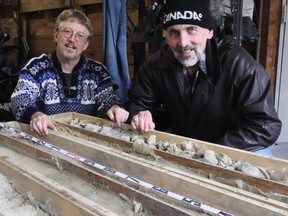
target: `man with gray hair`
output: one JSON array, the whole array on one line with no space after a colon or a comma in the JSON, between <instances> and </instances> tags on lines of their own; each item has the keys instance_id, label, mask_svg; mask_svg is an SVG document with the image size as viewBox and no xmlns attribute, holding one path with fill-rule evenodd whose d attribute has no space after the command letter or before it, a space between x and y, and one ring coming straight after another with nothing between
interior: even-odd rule
<instances>
[{"instance_id":1,"label":"man with gray hair","mask_svg":"<svg viewBox=\"0 0 288 216\"><path fill-rule=\"evenodd\" d=\"M41 136L48 135L48 129L54 129L55 127L51 121L49 115L67 112L75 112L104 118L108 118L114 121L119 125L127 120L129 113L121 107L121 100L114 92L113 86L110 75L104 65L83 55L88 46L93 33L92 25L89 19L82 11L78 10L66 9L57 18L54 30L54 40L56 44L56 51L33 58L29 61L21 71L17 85L11 97L11 107L16 120L26 123L30 123L32 129Z\"/></svg>"},{"instance_id":2,"label":"man with gray hair","mask_svg":"<svg viewBox=\"0 0 288 216\"><path fill-rule=\"evenodd\" d=\"M271 83L268 75L264 68L253 59L232 37L228 36L222 40L220 44L216 44L214 36L214 23L209 10L209 0L196 1L186 0L167 0L164 13L163 24L166 34L167 46L150 56L142 65L128 93L129 99L126 107L130 113L129 119L133 128L140 132L144 132L153 129L162 123L166 126L165 131L169 126L169 131L176 134L227 146L271 156L270 146L277 140L281 130L281 124L273 105L273 100L270 87ZM159 113L164 116L159 121Z\"/></svg>"}]
</instances>

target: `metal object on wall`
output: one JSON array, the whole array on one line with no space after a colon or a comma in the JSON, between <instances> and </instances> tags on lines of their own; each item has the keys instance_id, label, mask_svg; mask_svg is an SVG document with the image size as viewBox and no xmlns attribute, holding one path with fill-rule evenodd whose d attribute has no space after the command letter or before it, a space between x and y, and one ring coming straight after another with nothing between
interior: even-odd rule
<instances>
[{"instance_id":1,"label":"metal object on wall","mask_svg":"<svg viewBox=\"0 0 288 216\"><path fill-rule=\"evenodd\" d=\"M233 22L233 36L236 40L239 45L241 45L242 37L242 14L243 4L243 0L234 0L234 5Z\"/></svg>"}]
</instances>

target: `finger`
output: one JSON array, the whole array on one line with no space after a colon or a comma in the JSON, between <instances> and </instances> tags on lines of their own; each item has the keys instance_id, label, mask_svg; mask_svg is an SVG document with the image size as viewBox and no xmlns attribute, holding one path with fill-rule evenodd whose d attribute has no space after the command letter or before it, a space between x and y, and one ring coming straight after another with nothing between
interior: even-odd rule
<instances>
[{"instance_id":1,"label":"finger","mask_svg":"<svg viewBox=\"0 0 288 216\"><path fill-rule=\"evenodd\" d=\"M41 124L37 124L37 126L39 133L40 136L44 136L48 135L48 131L47 126L43 123L45 122L41 122Z\"/></svg>"},{"instance_id":2,"label":"finger","mask_svg":"<svg viewBox=\"0 0 288 216\"><path fill-rule=\"evenodd\" d=\"M48 135L49 131L48 132L48 127L50 120L51 119L47 116L43 117L39 117L36 119L36 123L35 124L37 129L36 130L40 136L44 136Z\"/></svg>"},{"instance_id":3,"label":"finger","mask_svg":"<svg viewBox=\"0 0 288 216\"><path fill-rule=\"evenodd\" d=\"M149 114L148 120L149 119L147 127L148 127L148 131L153 130L154 130L155 126L154 122L153 121L152 116Z\"/></svg>"},{"instance_id":4,"label":"finger","mask_svg":"<svg viewBox=\"0 0 288 216\"><path fill-rule=\"evenodd\" d=\"M141 130L139 126L139 117L138 116L134 116L131 121L131 125L133 128L134 129L138 131L139 132L141 132Z\"/></svg>"},{"instance_id":5,"label":"finger","mask_svg":"<svg viewBox=\"0 0 288 216\"><path fill-rule=\"evenodd\" d=\"M149 130L154 130L155 129L155 125L153 121L150 123Z\"/></svg>"},{"instance_id":6,"label":"finger","mask_svg":"<svg viewBox=\"0 0 288 216\"><path fill-rule=\"evenodd\" d=\"M110 119L110 120L114 121L115 119L114 113L110 110L108 110L107 115Z\"/></svg>"},{"instance_id":7,"label":"finger","mask_svg":"<svg viewBox=\"0 0 288 216\"><path fill-rule=\"evenodd\" d=\"M36 126L33 126L32 129L34 132L40 136L41 136L41 132L39 130Z\"/></svg>"},{"instance_id":8,"label":"finger","mask_svg":"<svg viewBox=\"0 0 288 216\"><path fill-rule=\"evenodd\" d=\"M48 124L48 128L53 129L51 130L56 130L56 127L50 118L49 119Z\"/></svg>"},{"instance_id":9,"label":"finger","mask_svg":"<svg viewBox=\"0 0 288 216\"><path fill-rule=\"evenodd\" d=\"M42 136L41 130L40 130L36 124L33 124L32 127L31 127L34 132L40 136Z\"/></svg>"},{"instance_id":10,"label":"finger","mask_svg":"<svg viewBox=\"0 0 288 216\"><path fill-rule=\"evenodd\" d=\"M37 133L38 135L42 136L42 126L41 119L37 118L35 118L31 121L32 123L32 127L33 131Z\"/></svg>"},{"instance_id":11,"label":"finger","mask_svg":"<svg viewBox=\"0 0 288 216\"><path fill-rule=\"evenodd\" d=\"M40 131L42 136L48 135L48 130L49 118L47 117L45 118L40 118L40 122L41 122L38 127Z\"/></svg>"},{"instance_id":12,"label":"finger","mask_svg":"<svg viewBox=\"0 0 288 216\"><path fill-rule=\"evenodd\" d=\"M135 122L137 122L137 128L138 132L142 133L143 131L144 124L143 117L143 112L139 112L137 116L136 114L135 120L134 118Z\"/></svg>"},{"instance_id":13,"label":"finger","mask_svg":"<svg viewBox=\"0 0 288 216\"><path fill-rule=\"evenodd\" d=\"M42 130L42 136L45 136L49 134L48 128L47 127L43 127Z\"/></svg>"},{"instance_id":14,"label":"finger","mask_svg":"<svg viewBox=\"0 0 288 216\"><path fill-rule=\"evenodd\" d=\"M138 124L138 131L141 133L147 132L147 121L146 117L142 115L143 116L139 117Z\"/></svg>"},{"instance_id":15,"label":"finger","mask_svg":"<svg viewBox=\"0 0 288 216\"><path fill-rule=\"evenodd\" d=\"M115 120L113 121L115 121L117 126L120 127L121 127L121 122L122 124L121 117L120 115L115 115L114 118Z\"/></svg>"},{"instance_id":16,"label":"finger","mask_svg":"<svg viewBox=\"0 0 288 216\"><path fill-rule=\"evenodd\" d=\"M137 128L134 121L130 123L132 124L131 125L134 130L137 130Z\"/></svg>"},{"instance_id":17,"label":"finger","mask_svg":"<svg viewBox=\"0 0 288 216\"><path fill-rule=\"evenodd\" d=\"M149 131L150 127L151 120L150 116L148 112L145 112L141 113L141 121L142 121L141 123L142 131L145 132Z\"/></svg>"},{"instance_id":18,"label":"finger","mask_svg":"<svg viewBox=\"0 0 288 216\"><path fill-rule=\"evenodd\" d=\"M116 125L120 127L121 126L122 118L122 116L125 114L121 111L123 110L118 109L117 111L116 109L114 113L111 114L114 116L109 119L113 120L116 124Z\"/></svg>"},{"instance_id":19,"label":"finger","mask_svg":"<svg viewBox=\"0 0 288 216\"><path fill-rule=\"evenodd\" d=\"M128 120L129 116L129 112L126 111L125 114L126 112L125 119L124 117L123 122L126 122Z\"/></svg>"},{"instance_id":20,"label":"finger","mask_svg":"<svg viewBox=\"0 0 288 216\"><path fill-rule=\"evenodd\" d=\"M126 122L129 116L129 112L127 112L127 111L123 109L120 114L115 116L116 121L119 127L123 124L122 123Z\"/></svg>"},{"instance_id":21,"label":"finger","mask_svg":"<svg viewBox=\"0 0 288 216\"><path fill-rule=\"evenodd\" d=\"M42 122L42 126L44 135L48 135L49 134L49 130L47 129L51 129L55 131L56 131L56 127L53 123L50 117L47 116Z\"/></svg>"},{"instance_id":22,"label":"finger","mask_svg":"<svg viewBox=\"0 0 288 216\"><path fill-rule=\"evenodd\" d=\"M149 131L150 127L150 121L151 123L149 116L147 115L146 114L144 118L144 122L143 131L145 132Z\"/></svg>"}]
</instances>

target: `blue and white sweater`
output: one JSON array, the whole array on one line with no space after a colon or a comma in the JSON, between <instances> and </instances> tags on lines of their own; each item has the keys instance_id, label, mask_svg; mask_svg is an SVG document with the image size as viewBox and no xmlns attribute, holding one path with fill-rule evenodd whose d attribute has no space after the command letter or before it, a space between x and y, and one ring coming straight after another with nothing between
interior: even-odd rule
<instances>
[{"instance_id":1,"label":"blue and white sweater","mask_svg":"<svg viewBox=\"0 0 288 216\"><path fill-rule=\"evenodd\" d=\"M106 111L113 105L121 105L121 101L119 97L113 93L113 86L110 75L104 65L98 62L83 56L81 58L74 70L71 79L71 85L67 87L61 68L59 61L57 60L55 52L47 54L43 54L30 60L21 71L17 85L11 97L11 106L13 114L17 121L28 123L35 112L40 111L48 115L69 112L76 112L89 115L106 118Z\"/></svg>"}]
</instances>

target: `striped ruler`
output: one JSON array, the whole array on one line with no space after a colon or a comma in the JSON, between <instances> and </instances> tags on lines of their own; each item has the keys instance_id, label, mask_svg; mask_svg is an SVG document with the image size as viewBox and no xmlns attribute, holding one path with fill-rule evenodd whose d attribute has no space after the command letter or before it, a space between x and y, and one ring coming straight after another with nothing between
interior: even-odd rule
<instances>
[{"instance_id":1,"label":"striped ruler","mask_svg":"<svg viewBox=\"0 0 288 216\"><path fill-rule=\"evenodd\" d=\"M4 128L20 136L25 139L29 140L37 144L45 147L49 149L54 150L66 156L82 162L85 164L100 170L103 170L109 173L121 178L142 186L148 189L150 189L168 197L178 200L191 205L203 211L214 215L225 216L232 216L232 214L226 212L205 204L193 199L172 192L160 187L138 179L132 176L123 173L108 167L104 166L89 159L87 159L79 155L72 152L67 151L56 146L46 142L33 136L22 131L12 127L4 123L0 122L0 128Z\"/></svg>"}]
</instances>

